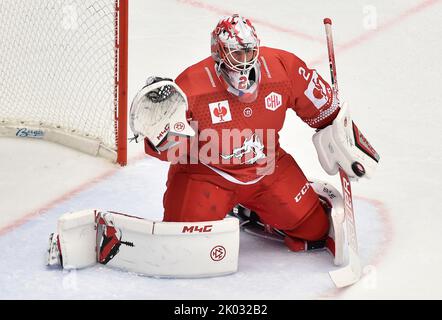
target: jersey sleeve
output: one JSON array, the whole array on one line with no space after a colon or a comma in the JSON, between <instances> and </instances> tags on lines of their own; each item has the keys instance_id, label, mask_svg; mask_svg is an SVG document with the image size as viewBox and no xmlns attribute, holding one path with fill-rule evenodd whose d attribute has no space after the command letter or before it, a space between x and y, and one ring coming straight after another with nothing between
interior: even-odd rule
<instances>
[{"instance_id":1,"label":"jersey sleeve","mask_svg":"<svg viewBox=\"0 0 442 320\"><path fill-rule=\"evenodd\" d=\"M145 153L150 156L158 159L165 162L169 162L168 155L168 151L157 151L156 149L150 142L146 137L144 140L144 145Z\"/></svg>"},{"instance_id":2,"label":"jersey sleeve","mask_svg":"<svg viewBox=\"0 0 442 320\"><path fill-rule=\"evenodd\" d=\"M189 95L191 91L191 82L188 77L187 74L187 70L182 73L175 79L175 83L187 94L185 95Z\"/></svg>"},{"instance_id":3,"label":"jersey sleeve","mask_svg":"<svg viewBox=\"0 0 442 320\"><path fill-rule=\"evenodd\" d=\"M180 74L175 80L175 82L186 95L188 103L187 118L188 120L192 120L193 117L192 112L193 106L195 103L195 98L193 94L194 89L192 87L192 82L189 78L187 74L187 69L186 71Z\"/></svg>"},{"instance_id":4,"label":"jersey sleeve","mask_svg":"<svg viewBox=\"0 0 442 320\"><path fill-rule=\"evenodd\" d=\"M320 129L325 127L332 123L338 114L340 109L338 100L334 97L332 88L318 73L316 70L308 68L306 64L294 54L286 53L284 59L286 65L286 69L291 80L292 86L292 98L290 102L290 106L302 120L312 128Z\"/></svg>"}]
</instances>

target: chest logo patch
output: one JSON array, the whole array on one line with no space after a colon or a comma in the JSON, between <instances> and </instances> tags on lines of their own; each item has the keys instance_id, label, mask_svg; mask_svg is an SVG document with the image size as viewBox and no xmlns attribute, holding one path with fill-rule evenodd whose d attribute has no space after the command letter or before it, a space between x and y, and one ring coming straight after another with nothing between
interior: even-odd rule
<instances>
[{"instance_id":1,"label":"chest logo patch","mask_svg":"<svg viewBox=\"0 0 442 320\"><path fill-rule=\"evenodd\" d=\"M253 109L249 107L248 107L246 108L245 108L243 112L244 116L244 117L249 118L253 116Z\"/></svg>"},{"instance_id":2,"label":"chest logo patch","mask_svg":"<svg viewBox=\"0 0 442 320\"><path fill-rule=\"evenodd\" d=\"M263 151L264 150L264 146L259 136L255 134L251 137L245 140L243 146L234 149L232 154L228 155L220 155L224 160L239 159L249 156L242 164L246 164L250 165L254 164L258 161L267 157Z\"/></svg>"},{"instance_id":3,"label":"chest logo patch","mask_svg":"<svg viewBox=\"0 0 442 320\"><path fill-rule=\"evenodd\" d=\"M232 121L232 116L229 104L230 103L226 100L227 101L223 101L210 104L209 105L212 122L214 124L224 123Z\"/></svg>"},{"instance_id":4,"label":"chest logo patch","mask_svg":"<svg viewBox=\"0 0 442 320\"><path fill-rule=\"evenodd\" d=\"M282 97L280 94L272 92L272 93L268 95L265 99L266 110L267 109L271 111L275 111L281 107L282 105Z\"/></svg>"}]
</instances>

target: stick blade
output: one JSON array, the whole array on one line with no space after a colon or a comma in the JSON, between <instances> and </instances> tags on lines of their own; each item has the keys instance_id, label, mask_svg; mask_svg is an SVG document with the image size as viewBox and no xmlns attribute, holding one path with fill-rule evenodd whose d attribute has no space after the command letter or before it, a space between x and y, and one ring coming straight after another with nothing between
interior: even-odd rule
<instances>
[{"instance_id":1,"label":"stick blade","mask_svg":"<svg viewBox=\"0 0 442 320\"><path fill-rule=\"evenodd\" d=\"M358 256L354 251L350 249L349 252L349 264L343 268L335 271L331 271L329 274L332 280L337 288L342 288L347 287L354 284L359 281L362 275L362 266L360 260Z\"/></svg>"}]
</instances>

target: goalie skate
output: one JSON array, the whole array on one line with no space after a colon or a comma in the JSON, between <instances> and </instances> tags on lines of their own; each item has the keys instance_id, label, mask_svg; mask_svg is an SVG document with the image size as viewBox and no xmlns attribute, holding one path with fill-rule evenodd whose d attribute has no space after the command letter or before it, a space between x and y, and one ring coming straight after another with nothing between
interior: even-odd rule
<instances>
[{"instance_id":1,"label":"goalie skate","mask_svg":"<svg viewBox=\"0 0 442 320\"><path fill-rule=\"evenodd\" d=\"M245 207L239 205L234 208L230 215L239 219L240 221L240 226L241 230L248 234L262 238L283 243L293 252L302 252L327 249L334 257L334 240L330 237L316 241L307 241L299 239L295 239L289 236L283 231L266 224L262 223L256 213Z\"/></svg>"},{"instance_id":2,"label":"goalie skate","mask_svg":"<svg viewBox=\"0 0 442 320\"><path fill-rule=\"evenodd\" d=\"M49 238L49 246L47 252L46 261L46 265L50 267L61 266L62 266L62 259L61 254L59 249L58 238L58 234L56 233L52 233Z\"/></svg>"},{"instance_id":3,"label":"goalie skate","mask_svg":"<svg viewBox=\"0 0 442 320\"><path fill-rule=\"evenodd\" d=\"M229 215L236 218L240 220L240 229L246 233L259 237L275 241L284 242L284 239L287 235L282 231L265 224L261 222L257 214L249 209L241 205L237 205L232 211Z\"/></svg>"}]
</instances>

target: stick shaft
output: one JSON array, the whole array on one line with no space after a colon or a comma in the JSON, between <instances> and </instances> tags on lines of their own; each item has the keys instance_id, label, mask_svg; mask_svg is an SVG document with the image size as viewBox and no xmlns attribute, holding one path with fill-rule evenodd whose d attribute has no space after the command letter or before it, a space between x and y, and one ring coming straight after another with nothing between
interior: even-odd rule
<instances>
[{"instance_id":1,"label":"stick shaft","mask_svg":"<svg viewBox=\"0 0 442 320\"><path fill-rule=\"evenodd\" d=\"M346 172L340 167L339 169L344 200L345 219L347 228L347 243L349 250L349 262L346 267L330 273L333 280L337 287L343 287L351 285L358 281L361 277L362 273L362 268L358 252L358 245L356 231L351 183ZM332 84L334 93L334 98L338 100L338 88L337 73L333 39L332 24L331 18L325 18L324 23L326 32Z\"/></svg>"},{"instance_id":2,"label":"stick shaft","mask_svg":"<svg viewBox=\"0 0 442 320\"><path fill-rule=\"evenodd\" d=\"M347 228L347 234L348 244L350 248L352 248L355 254L358 254L358 246L356 230L355 221L353 201L352 191L351 184L350 180L346 172L341 168L339 170L344 200L344 209Z\"/></svg>"},{"instance_id":3,"label":"stick shaft","mask_svg":"<svg viewBox=\"0 0 442 320\"><path fill-rule=\"evenodd\" d=\"M339 90L338 89L337 73L334 47L333 34L332 27L332 23L331 19L327 18L324 21L325 28L327 39L328 50L330 69L331 74L332 84L335 94L337 94Z\"/></svg>"}]
</instances>

